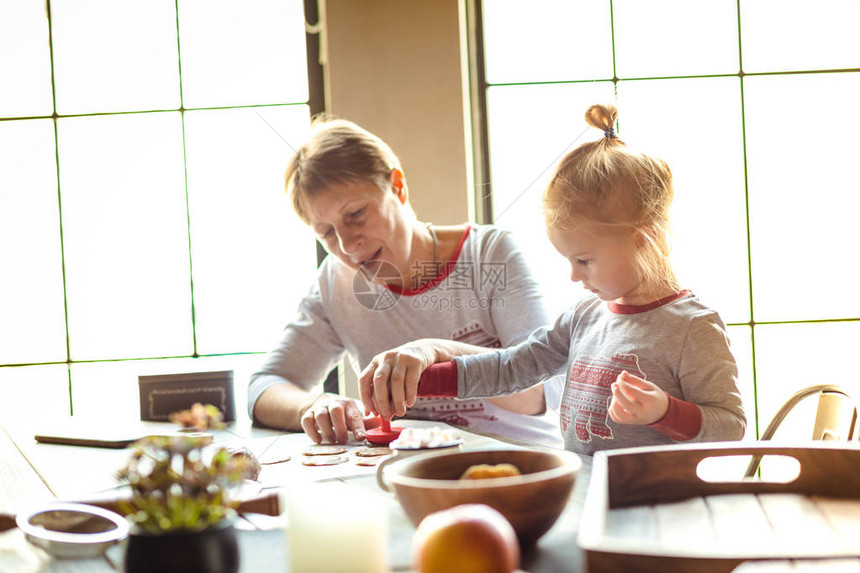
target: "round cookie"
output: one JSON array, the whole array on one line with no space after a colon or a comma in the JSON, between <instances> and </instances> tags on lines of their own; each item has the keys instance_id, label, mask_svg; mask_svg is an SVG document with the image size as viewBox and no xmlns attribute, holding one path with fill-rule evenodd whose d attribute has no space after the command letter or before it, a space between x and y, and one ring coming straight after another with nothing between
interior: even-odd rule
<instances>
[{"instance_id":1,"label":"round cookie","mask_svg":"<svg viewBox=\"0 0 860 573\"><path fill-rule=\"evenodd\" d=\"M348 449L344 446L336 445L314 445L305 449L302 453L306 456L317 456L338 455L346 453Z\"/></svg>"},{"instance_id":2,"label":"round cookie","mask_svg":"<svg viewBox=\"0 0 860 573\"><path fill-rule=\"evenodd\" d=\"M260 465L272 465L286 462L291 459L291 455L286 453L280 452L282 453L277 452L267 453L264 452L260 458Z\"/></svg>"},{"instance_id":3,"label":"round cookie","mask_svg":"<svg viewBox=\"0 0 860 573\"><path fill-rule=\"evenodd\" d=\"M389 455L393 452L389 447L367 447L359 449L354 452L356 456L363 457L373 457Z\"/></svg>"}]
</instances>

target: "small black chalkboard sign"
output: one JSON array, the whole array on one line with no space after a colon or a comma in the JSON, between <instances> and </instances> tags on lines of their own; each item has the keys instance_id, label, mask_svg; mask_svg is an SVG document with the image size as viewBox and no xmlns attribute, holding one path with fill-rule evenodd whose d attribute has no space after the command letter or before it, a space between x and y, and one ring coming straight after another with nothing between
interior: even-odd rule
<instances>
[{"instance_id":1,"label":"small black chalkboard sign","mask_svg":"<svg viewBox=\"0 0 860 573\"><path fill-rule=\"evenodd\" d=\"M139 376L140 408L140 419L148 421L167 421L172 413L190 408L194 403L211 404L217 407L222 412L225 422L235 421L235 405L233 387L233 371L216 371L173 374Z\"/></svg>"}]
</instances>

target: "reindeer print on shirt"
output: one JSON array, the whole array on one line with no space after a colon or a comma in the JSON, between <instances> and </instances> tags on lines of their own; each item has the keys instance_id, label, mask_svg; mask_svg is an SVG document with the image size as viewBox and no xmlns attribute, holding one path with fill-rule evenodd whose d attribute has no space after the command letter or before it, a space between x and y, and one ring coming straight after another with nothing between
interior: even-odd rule
<instances>
[{"instance_id":1,"label":"reindeer print on shirt","mask_svg":"<svg viewBox=\"0 0 860 573\"><path fill-rule=\"evenodd\" d=\"M593 356L583 355L575 359L571 368L568 382L564 391L560 413L562 430L566 433L572 422L575 427L575 435L580 442L590 442L592 435L605 439L613 439L612 431L608 424L608 407L611 394L610 386L621 372L625 370L634 375L645 378L638 365L638 355L616 353L611 356Z\"/></svg>"}]
</instances>

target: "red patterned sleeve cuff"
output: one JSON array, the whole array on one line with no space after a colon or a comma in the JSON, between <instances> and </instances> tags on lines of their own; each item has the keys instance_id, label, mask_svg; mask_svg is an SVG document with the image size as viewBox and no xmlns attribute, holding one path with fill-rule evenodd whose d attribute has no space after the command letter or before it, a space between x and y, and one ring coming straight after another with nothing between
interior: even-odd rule
<instances>
[{"instance_id":1,"label":"red patterned sleeve cuff","mask_svg":"<svg viewBox=\"0 0 860 573\"><path fill-rule=\"evenodd\" d=\"M458 385L457 368L456 364L453 360L445 362L433 364L422 373L419 381L418 392L418 396L425 397L449 397L456 398L458 394Z\"/></svg>"},{"instance_id":2,"label":"red patterned sleeve cuff","mask_svg":"<svg viewBox=\"0 0 860 573\"><path fill-rule=\"evenodd\" d=\"M693 439L699 434L702 424L702 414L700 409L696 404L678 399L668 395L669 405L666 414L659 420L648 426L660 432L675 441L687 441Z\"/></svg>"}]
</instances>

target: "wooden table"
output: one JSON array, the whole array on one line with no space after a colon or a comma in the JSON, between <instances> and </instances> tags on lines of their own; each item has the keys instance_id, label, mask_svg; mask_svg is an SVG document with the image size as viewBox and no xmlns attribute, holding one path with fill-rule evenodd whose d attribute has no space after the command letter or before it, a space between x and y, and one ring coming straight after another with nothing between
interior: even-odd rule
<instances>
[{"instance_id":1,"label":"wooden table","mask_svg":"<svg viewBox=\"0 0 860 573\"><path fill-rule=\"evenodd\" d=\"M34 442L34 424L16 423L0 429L0 512L16 513L25 507L56 499L68 500L87 499L93 492L116 486L112 474L128 460L130 450L42 444ZM536 548L523 556L522 568L531 573L571 572L584 571L576 539L590 471L590 458L586 458L570 500L557 523L539 542ZM0 571L20 573L108 573L122 570L122 546L115 546L102 558L79 560L57 560L29 544L17 528L0 534ZM242 573L288 572L289 554L287 539L289 526L284 515L278 518L258 515L241 522L239 534ZM389 561L392 571L411 571L410 550L414 527L405 515L395 497L379 488L374 473L329 478L361 496L371 495L387 509L389 523ZM251 443L255 444L288 436L293 441L310 440L302 436L253 427L239 422L216 434L216 442ZM494 438L456 430L465 438L464 450L516 446ZM143 426L156 434L174 428L167 424L148 423ZM398 425L419 427L439 424L417 421L398 421ZM301 468L311 473L316 468Z\"/></svg>"}]
</instances>

